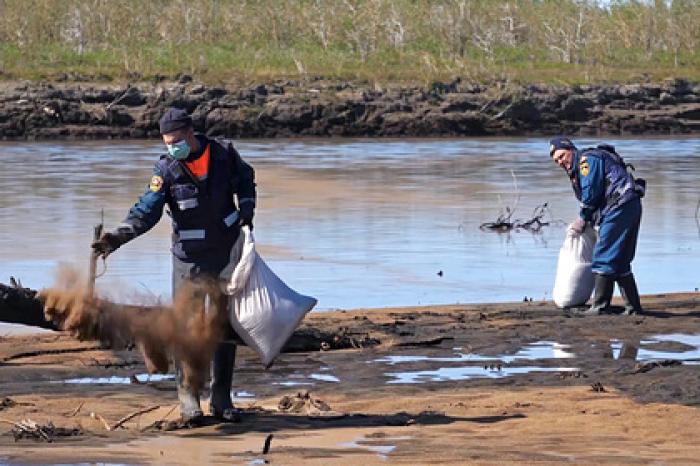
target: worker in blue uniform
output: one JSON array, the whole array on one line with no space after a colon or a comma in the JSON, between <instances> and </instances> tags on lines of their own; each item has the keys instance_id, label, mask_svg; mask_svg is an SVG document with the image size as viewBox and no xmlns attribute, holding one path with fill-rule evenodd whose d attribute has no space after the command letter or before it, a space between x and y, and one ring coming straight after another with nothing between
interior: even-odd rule
<instances>
[{"instance_id":1,"label":"worker in blue uniform","mask_svg":"<svg viewBox=\"0 0 700 466\"><path fill-rule=\"evenodd\" d=\"M150 230L160 219L166 204L172 219L172 256L173 264L172 287L173 297L187 283L199 280L216 279L229 260L231 249L243 225L252 226L256 197L254 171L240 156L231 144L225 144L194 132L191 117L183 109L169 108L160 120L160 131L168 152L156 162L149 185L122 223L114 231L105 233L91 247L104 258L127 242ZM235 416L230 393L231 388L236 346L230 342L221 342L213 356L212 366L210 409L213 417L228 418ZM199 393L184 383L181 370L176 366L178 378L178 394L182 419L189 420L200 418L203 414L200 406ZM217 299L220 305L224 305L225 296L210 296L209 299ZM203 301L207 298L205 294L197 297Z\"/></svg>"},{"instance_id":2,"label":"worker in blue uniform","mask_svg":"<svg viewBox=\"0 0 700 466\"><path fill-rule=\"evenodd\" d=\"M639 314L643 312L636 283L631 270L631 263L635 254L642 211L641 202L645 189L645 181L632 176L623 160L611 145L603 144L596 147L580 150L567 137L556 137L550 141L550 156L557 165L565 170L570 179L575 194L581 205L580 216L570 227L580 233L589 225L598 225L598 238L593 252L592 270L595 275L595 288L593 304L584 314L596 315L608 312L616 281L620 289L625 305L624 314Z\"/></svg>"}]
</instances>

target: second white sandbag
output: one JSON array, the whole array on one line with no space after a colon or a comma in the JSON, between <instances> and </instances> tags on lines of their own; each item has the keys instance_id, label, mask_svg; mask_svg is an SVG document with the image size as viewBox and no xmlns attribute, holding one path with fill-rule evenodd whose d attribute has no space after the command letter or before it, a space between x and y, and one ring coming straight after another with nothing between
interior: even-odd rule
<instances>
[{"instance_id":1,"label":"second white sandbag","mask_svg":"<svg viewBox=\"0 0 700 466\"><path fill-rule=\"evenodd\" d=\"M592 256L597 237L595 230L588 225L581 234L571 229L567 229L566 236L559 253L556 276L552 296L556 305L561 308L582 305L588 301L594 289L594 278L591 268Z\"/></svg>"}]
</instances>

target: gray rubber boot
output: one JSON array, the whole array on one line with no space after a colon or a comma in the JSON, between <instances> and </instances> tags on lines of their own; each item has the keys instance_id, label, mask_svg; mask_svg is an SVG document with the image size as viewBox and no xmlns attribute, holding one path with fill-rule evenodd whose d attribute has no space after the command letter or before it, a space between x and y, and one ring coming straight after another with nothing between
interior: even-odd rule
<instances>
[{"instance_id":1,"label":"gray rubber boot","mask_svg":"<svg viewBox=\"0 0 700 466\"><path fill-rule=\"evenodd\" d=\"M204 416L200 404L199 394L190 387L185 385L183 374L179 366L176 366L177 388L178 397L180 404L180 413L183 421L192 421L201 419Z\"/></svg>"},{"instance_id":2,"label":"gray rubber boot","mask_svg":"<svg viewBox=\"0 0 700 466\"><path fill-rule=\"evenodd\" d=\"M641 305L638 290L633 274L629 272L629 274L617 278L618 285L625 304L624 316L625 315L644 314Z\"/></svg>"},{"instance_id":3,"label":"gray rubber boot","mask_svg":"<svg viewBox=\"0 0 700 466\"><path fill-rule=\"evenodd\" d=\"M236 345L229 342L224 342L219 344L213 356L211 371L211 386L210 411L212 416L223 419L230 420L234 420L238 414L233 405L231 398L232 378L233 374L236 350Z\"/></svg>"},{"instance_id":4,"label":"gray rubber boot","mask_svg":"<svg viewBox=\"0 0 700 466\"><path fill-rule=\"evenodd\" d=\"M591 307L587 310L582 312L583 315L598 315L608 310L613 295L615 279L608 275L595 274L595 282L594 301Z\"/></svg>"}]
</instances>

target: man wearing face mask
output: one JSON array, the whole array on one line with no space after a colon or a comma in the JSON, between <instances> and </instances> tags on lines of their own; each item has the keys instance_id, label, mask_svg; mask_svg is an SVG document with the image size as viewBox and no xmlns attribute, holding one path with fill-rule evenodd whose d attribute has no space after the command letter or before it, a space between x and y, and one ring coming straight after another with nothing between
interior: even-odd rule
<instances>
[{"instance_id":1,"label":"man wearing face mask","mask_svg":"<svg viewBox=\"0 0 700 466\"><path fill-rule=\"evenodd\" d=\"M594 304L582 314L597 315L608 311L616 281L620 289L625 305L625 314L643 314L636 283L631 270L631 263L635 254L642 211L641 202L646 186L644 180L635 178L629 173L627 166L611 145L601 144L594 148L579 149L567 137L557 137L550 141L550 156L556 165L565 170L571 182L576 197L581 203L580 217L568 227L580 233L591 224L599 225L598 238L593 253L592 268L595 278Z\"/></svg>"},{"instance_id":2,"label":"man wearing face mask","mask_svg":"<svg viewBox=\"0 0 700 466\"><path fill-rule=\"evenodd\" d=\"M244 161L233 147L194 133L192 120L185 110L170 107L159 121L161 135L168 152L156 162L148 188L115 231L105 233L91 247L105 258L122 245L151 229L161 218L164 206L168 206L173 228L172 242L173 266L172 289L173 297L187 281L201 279L216 279L229 260L230 251L243 225L252 226L256 197L254 170ZM236 346L225 341L219 345L213 357L210 406L212 416L226 419L234 416L234 409L230 395ZM199 394L185 384L178 369L178 395L182 417L187 421L203 416L200 406Z\"/></svg>"}]
</instances>

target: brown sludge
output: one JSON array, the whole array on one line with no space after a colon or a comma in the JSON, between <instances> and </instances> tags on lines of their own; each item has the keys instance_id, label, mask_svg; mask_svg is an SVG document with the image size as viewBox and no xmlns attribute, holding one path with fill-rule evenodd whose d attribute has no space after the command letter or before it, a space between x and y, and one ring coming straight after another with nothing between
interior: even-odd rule
<instances>
[{"instance_id":1,"label":"brown sludge","mask_svg":"<svg viewBox=\"0 0 700 466\"><path fill-rule=\"evenodd\" d=\"M82 340L98 340L118 348L134 343L143 355L146 367L150 373L167 373L171 362L176 360L181 367L185 384L197 389L202 388L208 376L210 360L217 345L223 338L228 319L224 306L220 305L225 298L213 283L200 282L188 284L176 296L172 307L165 306L145 307L120 305L104 299L88 297L84 278L73 269L66 267L59 271L55 286L41 291L38 296L44 304L45 317L58 325L62 330L69 331ZM218 298L210 299L211 305L206 308L203 296L207 293Z\"/></svg>"}]
</instances>

